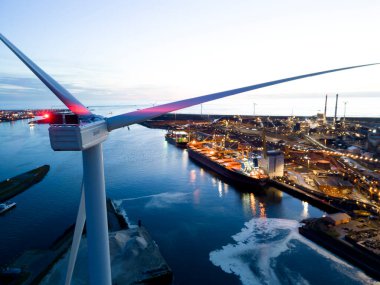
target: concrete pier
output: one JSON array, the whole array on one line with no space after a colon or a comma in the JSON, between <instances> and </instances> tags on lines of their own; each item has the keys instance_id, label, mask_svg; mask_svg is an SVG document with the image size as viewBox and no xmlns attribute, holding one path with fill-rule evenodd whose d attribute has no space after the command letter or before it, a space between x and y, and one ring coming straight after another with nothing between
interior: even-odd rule
<instances>
[{"instance_id":1,"label":"concrete pier","mask_svg":"<svg viewBox=\"0 0 380 285\"><path fill-rule=\"evenodd\" d=\"M118 213L112 202L108 199L107 204L110 250L112 280L112 284L171 284L172 280L172 271L162 256L156 243L150 236L148 232L143 226L139 227L135 226L131 227L127 224L123 216ZM64 285L74 227L73 226L68 229L47 249L41 249L29 250L25 252L14 261L9 267L16 269L22 269L20 273L10 276L0 275L0 285L3 281L7 284L35 284L48 285L52 284L59 285ZM88 284L87 263L88 259L87 252L87 241L85 233L82 238L72 280L72 284Z\"/></svg>"}]
</instances>

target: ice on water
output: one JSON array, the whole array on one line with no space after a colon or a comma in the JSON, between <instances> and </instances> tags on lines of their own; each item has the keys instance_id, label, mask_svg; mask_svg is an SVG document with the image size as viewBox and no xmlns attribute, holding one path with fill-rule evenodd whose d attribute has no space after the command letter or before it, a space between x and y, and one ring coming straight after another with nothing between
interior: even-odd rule
<instances>
[{"instance_id":1,"label":"ice on water","mask_svg":"<svg viewBox=\"0 0 380 285\"><path fill-rule=\"evenodd\" d=\"M309 274L293 269L285 263L292 258L292 251L301 250L313 250L315 253L314 259L318 262L326 264L326 259L330 265L330 270L335 270L347 280L349 284L380 284L367 276L361 271L353 267L305 238L298 233L299 224L296 220L261 218L254 218L244 224L240 232L232 236L234 242L226 245L221 248L211 252L209 256L212 263L220 268L227 273L234 274L238 276L243 284L266 284L270 285L283 284L318 284L318 275L324 272L318 273L318 268L312 269L316 271L312 279ZM295 254L293 258L300 256ZM305 259L305 263L309 261Z\"/></svg>"}]
</instances>

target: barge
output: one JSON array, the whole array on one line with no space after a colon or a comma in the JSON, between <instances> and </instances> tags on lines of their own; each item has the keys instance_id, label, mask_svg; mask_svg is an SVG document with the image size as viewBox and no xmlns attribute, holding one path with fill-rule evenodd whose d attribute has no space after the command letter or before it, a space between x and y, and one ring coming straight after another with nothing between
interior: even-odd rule
<instances>
[{"instance_id":1,"label":"barge","mask_svg":"<svg viewBox=\"0 0 380 285\"><path fill-rule=\"evenodd\" d=\"M41 181L46 175L50 169L50 165L45 165L19 175L5 180L0 182L0 204L27 190L28 188Z\"/></svg>"}]
</instances>

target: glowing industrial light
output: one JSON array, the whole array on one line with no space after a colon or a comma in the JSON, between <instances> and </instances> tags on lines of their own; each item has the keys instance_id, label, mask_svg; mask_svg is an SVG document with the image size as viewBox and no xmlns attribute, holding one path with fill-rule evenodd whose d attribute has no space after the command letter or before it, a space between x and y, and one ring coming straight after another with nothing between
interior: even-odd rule
<instances>
[{"instance_id":1,"label":"glowing industrial light","mask_svg":"<svg viewBox=\"0 0 380 285\"><path fill-rule=\"evenodd\" d=\"M46 113L42 116L46 119L48 119L50 116L50 114Z\"/></svg>"}]
</instances>

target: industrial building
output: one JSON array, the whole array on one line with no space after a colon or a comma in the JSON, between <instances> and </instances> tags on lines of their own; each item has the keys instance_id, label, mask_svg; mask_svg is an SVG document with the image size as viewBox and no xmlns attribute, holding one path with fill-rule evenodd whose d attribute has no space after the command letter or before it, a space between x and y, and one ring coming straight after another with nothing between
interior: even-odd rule
<instances>
[{"instance_id":1,"label":"industrial building","mask_svg":"<svg viewBox=\"0 0 380 285\"><path fill-rule=\"evenodd\" d=\"M379 154L380 152L380 128L376 128L368 132L367 145L367 147L368 151L373 152Z\"/></svg>"},{"instance_id":2,"label":"industrial building","mask_svg":"<svg viewBox=\"0 0 380 285\"><path fill-rule=\"evenodd\" d=\"M330 214L325 217L324 220L330 224L334 225L335 226L342 224L345 224L350 222L351 221L351 217L348 214L344 213L333 213L335 214Z\"/></svg>"},{"instance_id":3,"label":"industrial building","mask_svg":"<svg viewBox=\"0 0 380 285\"><path fill-rule=\"evenodd\" d=\"M276 150L271 150L266 152L266 157L262 157L258 162L259 162L259 167L264 168L269 176L270 177L283 177L284 173L284 155L282 151Z\"/></svg>"},{"instance_id":4,"label":"industrial building","mask_svg":"<svg viewBox=\"0 0 380 285\"><path fill-rule=\"evenodd\" d=\"M349 193L353 190L353 185L348 181L336 176L328 176L326 177L318 177L314 178L315 184L318 188L321 191L327 194L335 197L339 197Z\"/></svg>"}]
</instances>

